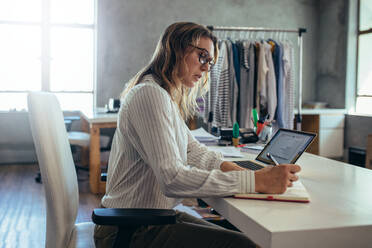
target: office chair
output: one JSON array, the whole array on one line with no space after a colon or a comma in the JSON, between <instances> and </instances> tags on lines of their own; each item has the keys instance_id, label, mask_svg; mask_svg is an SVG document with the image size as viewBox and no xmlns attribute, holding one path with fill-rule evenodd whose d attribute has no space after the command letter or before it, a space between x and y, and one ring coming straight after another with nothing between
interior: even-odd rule
<instances>
[{"instance_id":1,"label":"office chair","mask_svg":"<svg viewBox=\"0 0 372 248\"><path fill-rule=\"evenodd\" d=\"M95 247L93 237L94 225L92 222L80 223L75 223L76 219L79 201L79 196L77 178L67 133L64 124L62 111L56 97L52 93L38 92L33 92L28 94L28 104L30 124L39 165L44 183L47 212L46 238L45 247L49 248L82 247ZM151 209L103 209L94 209L92 216L94 222L101 225L115 225L119 227L119 233L115 242L115 247L128 247L133 230L139 226L144 225L156 225L171 224L175 223L175 213L173 210Z\"/></svg>"}]
</instances>

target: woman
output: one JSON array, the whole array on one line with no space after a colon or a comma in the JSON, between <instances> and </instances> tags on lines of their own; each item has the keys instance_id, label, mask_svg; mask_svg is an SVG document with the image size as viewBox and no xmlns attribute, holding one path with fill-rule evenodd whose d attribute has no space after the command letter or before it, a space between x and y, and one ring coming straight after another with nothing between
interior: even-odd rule
<instances>
[{"instance_id":1,"label":"woman","mask_svg":"<svg viewBox=\"0 0 372 248\"><path fill-rule=\"evenodd\" d=\"M109 161L106 193L102 200L102 206L110 208L156 208L171 209L179 203L182 197L222 197L237 193L256 192L281 193L298 178L294 173L301 169L296 165L282 165L257 171L246 170L231 162L223 161L220 154L210 151L195 140L185 124L185 120L193 115L196 108L196 94L203 91L207 85L207 73L217 57L217 38L203 26L194 23L180 22L169 26L160 39L152 59L131 81L123 93L123 100L118 119L118 126L115 134ZM200 247L247 247L256 247L244 234L224 229L182 213L177 213L177 225L153 226L138 229L134 234L131 241L132 247ZM109 247L116 234L116 227L95 226L95 239L97 247Z\"/></svg>"}]
</instances>

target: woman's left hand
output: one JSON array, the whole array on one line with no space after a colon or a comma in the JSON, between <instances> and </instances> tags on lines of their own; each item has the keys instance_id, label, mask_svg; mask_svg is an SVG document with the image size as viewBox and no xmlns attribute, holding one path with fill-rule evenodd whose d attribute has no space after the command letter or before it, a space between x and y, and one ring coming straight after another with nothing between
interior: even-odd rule
<instances>
[{"instance_id":1,"label":"woman's left hand","mask_svg":"<svg viewBox=\"0 0 372 248\"><path fill-rule=\"evenodd\" d=\"M223 161L225 162L221 163L220 167L221 171L225 172L232 171L236 171L245 170L245 168L240 167L240 166L233 162L227 161Z\"/></svg>"}]
</instances>

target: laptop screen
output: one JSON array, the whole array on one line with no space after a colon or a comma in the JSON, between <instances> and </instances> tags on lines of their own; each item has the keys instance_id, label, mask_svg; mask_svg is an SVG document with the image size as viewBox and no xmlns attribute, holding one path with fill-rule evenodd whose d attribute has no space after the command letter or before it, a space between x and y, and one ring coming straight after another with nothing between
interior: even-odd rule
<instances>
[{"instance_id":1,"label":"laptop screen","mask_svg":"<svg viewBox=\"0 0 372 248\"><path fill-rule=\"evenodd\" d=\"M273 164L272 160L266 155L269 153L275 158L279 164L294 164L301 155L312 142L316 135L315 133L304 132L286 129L279 129L257 157L255 159L268 164Z\"/></svg>"}]
</instances>

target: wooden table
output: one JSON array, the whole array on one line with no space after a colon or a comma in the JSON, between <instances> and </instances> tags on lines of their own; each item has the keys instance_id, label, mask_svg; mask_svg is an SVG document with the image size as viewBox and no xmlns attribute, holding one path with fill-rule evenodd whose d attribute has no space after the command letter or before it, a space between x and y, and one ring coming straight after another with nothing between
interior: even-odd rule
<instances>
[{"instance_id":1,"label":"wooden table","mask_svg":"<svg viewBox=\"0 0 372 248\"><path fill-rule=\"evenodd\" d=\"M263 248L299 247L304 248L309 247L371 247L372 241L372 171L367 169L325 158L305 152L297 162L303 168L299 175L301 181L309 193L310 197L310 203L295 203L237 199L231 197L223 198L208 198L202 199L206 202L254 241ZM252 159L257 155L247 154L245 158Z\"/></svg>"},{"instance_id":2,"label":"wooden table","mask_svg":"<svg viewBox=\"0 0 372 248\"><path fill-rule=\"evenodd\" d=\"M101 172L100 145L100 128L116 128L117 124L117 113L105 113L102 109L98 109L90 112L81 111L82 123L82 130L90 133L90 141L89 164L89 180L90 188L91 192L96 194L105 193L105 187L106 183L100 180L100 176Z\"/></svg>"}]
</instances>

